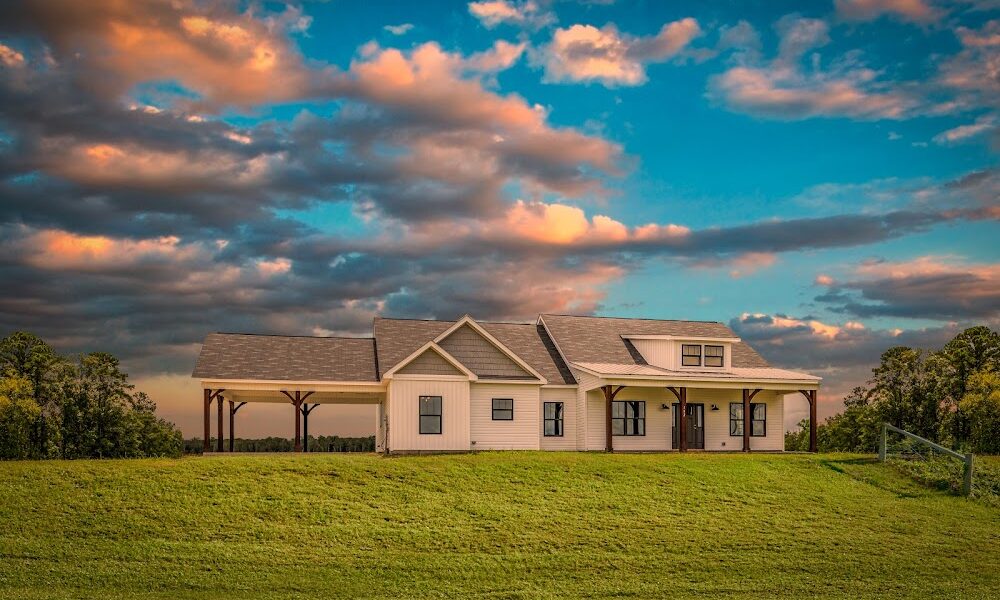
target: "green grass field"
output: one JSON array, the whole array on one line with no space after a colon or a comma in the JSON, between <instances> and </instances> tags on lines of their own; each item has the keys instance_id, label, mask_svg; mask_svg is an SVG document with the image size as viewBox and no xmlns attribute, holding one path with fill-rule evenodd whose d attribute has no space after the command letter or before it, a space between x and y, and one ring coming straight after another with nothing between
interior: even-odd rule
<instances>
[{"instance_id":1,"label":"green grass field","mask_svg":"<svg viewBox=\"0 0 1000 600\"><path fill-rule=\"evenodd\" d=\"M863 457L840 455L618 455L559 453L486 453L471 455L383 458L375 455L233 456L156 460L0 463L0 598L195 598L478 597L501 598L566 597L997 597L1000 593L1000 507L920 486L896 470Z\"/></svg>"}]
</instances>

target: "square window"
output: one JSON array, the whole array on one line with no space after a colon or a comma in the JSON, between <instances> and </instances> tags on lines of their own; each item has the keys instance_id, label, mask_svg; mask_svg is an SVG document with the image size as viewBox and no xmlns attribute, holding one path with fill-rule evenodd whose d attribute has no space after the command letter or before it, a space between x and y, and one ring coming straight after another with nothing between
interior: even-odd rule
<instances>
[{"instance_id":1,"label":"square window","mask_svg":"<svg viewBox=\"0 0 1000 600\"><path fill-rule=\"evenodd\" d=\"M718 345L706 345L704 348L704 365L710 367L724 367L724 346Z\"/></svg>"},{"instance_id":2,"label":"square window","mask_svg":"<svg viewBox=\"0 0 1000 600\"><path fill-rule=\"evenodd\" d=\"M492 420L513 420L513 399L507 398L494 398L492 401Z\"/></svg>"},{"instance_id":3,"label":"square window","mask_svg":"<svg viewBox=\"0 0 1000 600\"><path fill-rule=\"evenodd\" d=\"M702 362L702 346L695 344L682 344L682 366L701 366Z\"/></svg>"},{"instance_id":4,"label":"square window","mask_svg":"<svg viewBox=\"0 0 1000 600\"><path fill-rule=\"evenodd\" d=\"M612 404L612 435L621 436L645 436L645 401L614 401Z\"/></svg>"}]
</instances>

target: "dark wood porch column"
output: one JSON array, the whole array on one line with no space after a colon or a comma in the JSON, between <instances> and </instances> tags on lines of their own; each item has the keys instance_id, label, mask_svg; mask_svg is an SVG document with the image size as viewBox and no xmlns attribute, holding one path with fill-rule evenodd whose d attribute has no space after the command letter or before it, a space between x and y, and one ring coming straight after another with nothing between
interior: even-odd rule
<instances>
[{"instance_id":1,"label":"dark wood porch column","mask_svg":"<svg viewBox=\"0 0 1000 600\"><path fill-rule=\"evenodd\" d=\"M220 394L218 397L218 422L217 426L218 430L217 445L217 452L224 452L223 419L223 403L224 399Z\"/></svg>"},{"instance_id":2,"label":"dark wood porch column","mask_svg":"<svg viewBox=\"0 0 1000 600\"><path fill-rule=\"evenodd\" d=\"M306 392L304 396L301 391L296 390L293 395L286 391L282 390L282 393L287 396L293 405L295 414L295 425L294 452L302 452L301 433L301 409L302 403L314 392Z\"/></svg>"},{"instance_id":3,"label":"dark wood porch column","mask_svg":"<svg viewBox=\"0 0 1000 600\"><path fill-rule=\"evenodd\" d=\"M742 452L750 452L750 397L748 389L743 389L743 445Z\"/></svg>"},{"instance_id":4,"label":"dark wood porch column","mask_svg":"<svg viewBox=\"0 0 1000 600\"><path fill-rule=\"evenodd\" d=\"M679 402L678 429L678 440L676 440L678 450L681 452L687 452L687 417L686 413L687 403L687 387L678 388L668 387L667 389L673 393Z\"/></svg>"},{"instance_id":5,"label":"dark wood porch column","mask_svg":"<svg viewBox=\"0 0 1000 600\"><path fill-rule=\"evenodd\" d=\"M233 400L228 400L230 412L229 413L229 451L234 453L234 442L235 438L234 434L235 428L235 413L246 404L246 402L242 402L237 406Z\"/></svg>"},{"instance_id":6,"label":"dark wood porch column","mask_svg":"<svg viewBox=\"0 0 1000 600\"><path fill-rule=\"evenodd\" d=\"M809 424L810 429L809 434L809 452L818 452L817 433L817 390L799 390L801 394L805 396L809 404L810 411Z\"/></svg>"},{"instance_id":7,"label":"dark wood porch column","mask_svg":"<svg viewBox=\"0 0 1000 600\"><path fill-rule=\"evenodd\" d=\"M222 389L213 390L209 388L204 390L204 431L203 452L211 452L211 446L210 442L211 434L211 429L210 425L211 415L210 411L212 402L217 398L219 399L219 434L218 451L222 452L222 444L221 440L222 432L222 398L221 394L226 390Z\"/></svg>"},{"instance_id":8,"label":"dark wood porch column","mask_svg":"<svg viewBox=\"0 0 1000 600\"><path fill-rule=\"evenodd\" d=\"M748 389L743 389L743 452L750 452L751 418L751 400L762 390L758 389L752 390Z\"/></svg>"},{"instance_id":9,"label":"dark wood porch column","mask_svg":"<svg viewBox=\"0 0 1000 600\"><path fill-rule=\"evenodd\" d=\"M605 397L606 403L606 452L613 452L612 414L613 401L617 394L626 386L616 386L607 385L601 387Z\"/></svg>"},{"instance_id":10,"label":"dark wood porch column","mask_svg":"<svg viewBox=\"0 0 1000 600\"><path fill-rule=\"evenodd\" d=\"M311 407L307 404L302 405L301 411L303 415L303 451L308 453L308 422L309 414L319 405L314 403Z\"/></svg>"}]
</instances>

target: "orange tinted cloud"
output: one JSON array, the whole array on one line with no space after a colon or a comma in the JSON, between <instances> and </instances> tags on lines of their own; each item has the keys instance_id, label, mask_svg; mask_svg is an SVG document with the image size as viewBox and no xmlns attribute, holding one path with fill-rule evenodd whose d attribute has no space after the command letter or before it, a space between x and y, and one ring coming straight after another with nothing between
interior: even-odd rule
<instances>
[{"instance_id":1,"label":"orange tinted cloud","mask_svg":"<svg viewBox=\"0 0 1000 600\"><path fill-rule=\"evenodd\" d=\"M288 32L303 28L309 21L294 9L272 17L259 17L250 11L238 12L227 5L208 5L190 0L156 0L148 2L123 2L119 0L96 0L84 3L67 0L58 0L37 5L29 15L52 42L55 59L77 61L103 73L90 82L116 95L126 92L137 83L161 80L175 81L202 97L202 103L215 107L226 105L249 106L265 102L283 101L301 97L310 85L310 74L297 50L288 38Z\"/></svg>"},{"instance_id":2,"label":"orange tinted cloud","mask_svg":"<svg viewBox=\"0 0 1000 600\"><path fill-rule=\"evenodd\" d=\"M892 14L909 21L924 22L936 18L938 14L930 5L923 0L835 0L835 5L838 15L848 20L865 21L872 20L884 14Z\"/></svg>"},{"instance_id":3,"label":"orange tinted cloud","mask_svg":"<svg viewBox=\"0 0 1000 600\"><path fill-rule=\"evenodd\" d=\"M104 236L86 236L60 230L42 230L28 237L25 242L25 247L31 250L26 259L31 264L42 269L59 270L69 269L78 270L94 270L103 269L109 266L133 264L141 260L152 257L168 258L174 260L189 257L193 249L181 245L179 238L172 236L138 240L115 239Z\"/></svg>"}]
</instances>

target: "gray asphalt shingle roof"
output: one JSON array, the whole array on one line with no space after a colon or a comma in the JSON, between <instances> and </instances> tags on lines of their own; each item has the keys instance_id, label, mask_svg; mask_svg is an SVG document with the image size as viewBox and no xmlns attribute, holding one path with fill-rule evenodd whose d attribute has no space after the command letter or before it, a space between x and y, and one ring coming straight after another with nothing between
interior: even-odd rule
<instances>
[{"instance_id":1,"label":"gray asphalt shingle roof","mask_svg":"<svg viewBox=\"0 0 1000 600\"><path fill-rule=\"evenodd\" d=\"M374 342L373 338L349 338L212 333L206 336L192 377L207 379L248 379L271 380L377 382Z\"/></svg>"},{"instance_id":2,"label":"gray asphalt shingle roof","mask_svg":"<svg viewBox=\"0 0 1000 600\"><path fill-rule=\"evenodd\" d=\"M624 335L672 335L676 336L737 338L731 329L722 323L703 321L680 321L543 314L542 319L567 360L574 363L640 364L622 337ZM732 358L732 367L766 367L770 366L758 353L745 343L739 342L733 345Z\"/></svg>"},{"instance_id":3,"label":"gray asphalt shingle roof","mask_svg":"<svg viewBox=\"0 0 1000 600\"><path fill-rule=\"evenodd\" d=\"M545 332L533 324L511 323L499 323L476 320L478 324L539 373L551 384L575 383L571 373L558 354ZM384 373L453 325L455 321L392 319L379 317L375 319L374 327L380 372Z\"/></svg>"},{"instance_id":4,"label":"gray asphalt shingle roof","mask_svg":"<svg viewBox=\"0 0 1000 600\"><path fill-rule=\"evenodd\" d=\"M222 379L377 382L380 376L453 325L454 321L375 318L373 338L317 337L214 333L205 338L193 375L203 379ZM715 322L587 317L545 314L542 318L567 360L575 363L642 364L641 356L623 340L622 335L668 335L702 337L737 337L725 324ZM574 384L575 379L544 328L537 324L476 322L552 384ZM759 354L742 341L733 345L732 365L737 368L765 368L770 366Z\"/></svg>"}]
</instances>

